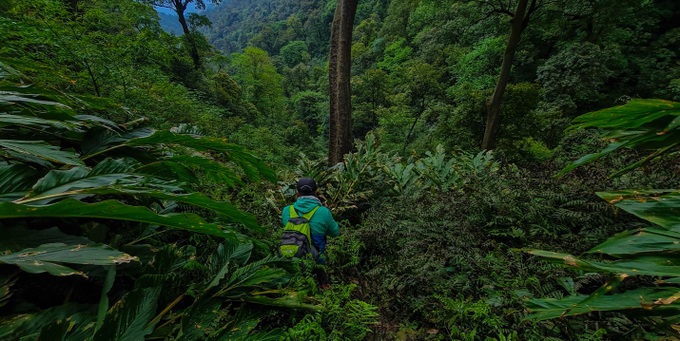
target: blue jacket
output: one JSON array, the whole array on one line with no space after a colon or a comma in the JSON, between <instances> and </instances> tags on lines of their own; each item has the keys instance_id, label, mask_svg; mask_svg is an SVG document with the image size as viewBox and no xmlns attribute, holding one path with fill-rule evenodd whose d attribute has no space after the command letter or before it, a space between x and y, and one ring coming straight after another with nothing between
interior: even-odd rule
<instances>
[{"instance_id":1,"label":"blue jacket","mask_svg":"<svg viewBox=\"0 0 680 341\"><path fill-rule=\"evenodd\" d=\"M339 227L337 223L333 218L329 209L322 205L318 198L311 196L300 196L293 205L293 206L300 216L301 215L309 212L316 207L320 206L310 220L310 224L312 235L312 243L322 254L325 250L327 236L335 237L339 235ZM282 220L284 227L290 217L290 206L286 206L283 210L282 215Z\"/></svg>"}]
</instances>

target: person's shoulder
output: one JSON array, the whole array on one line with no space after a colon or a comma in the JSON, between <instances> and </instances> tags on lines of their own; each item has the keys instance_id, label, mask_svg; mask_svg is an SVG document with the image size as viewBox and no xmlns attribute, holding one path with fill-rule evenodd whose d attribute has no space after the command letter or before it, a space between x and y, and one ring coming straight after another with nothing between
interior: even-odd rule
<instances>
[{"instance_id":1,"label":"person's shoulder","mask_svg":"<svg viewBox=\"0 0 680 341\"><path fill-rule=\"evenodd\" d=\"M322 204L321 203L318 207L318 208L317 212L321 213L325 215L331 215L331 210Z\"/></svg>"}]
</instances>

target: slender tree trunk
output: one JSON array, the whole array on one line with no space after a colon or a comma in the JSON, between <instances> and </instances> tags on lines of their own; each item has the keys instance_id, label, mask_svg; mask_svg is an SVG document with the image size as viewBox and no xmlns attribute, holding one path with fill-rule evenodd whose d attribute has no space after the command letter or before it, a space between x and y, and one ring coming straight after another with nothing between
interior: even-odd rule
<instances>
[{"instance_id":1,"label":"slender tree trunk","mask_svg":"<svg viewBox=\"0 0 680 341\"><path fill-rule=\"evenodd\" d=\"M194 67L198 71L201 67L201 62L197 47L193 36L189 29L186 19L184 15L186 8L186 4L179 0L175 0L174 4L176 13L178 16L178 20L182 28L185 40L189 49L189 54L193 61Z\"/></svg>"},{"instance_id":2,"label":"slender tree trunk","mask_svg":"<svg viewBox=\"0 0 680 341\"><path fill-rule=\"evenodd\" d=\"M329 164L334 165L343 161L345 154L350 152L352 147L351 124L351 89L350 82L352 33L358 0L338 0L332 23L329 59L329 84L330 106Z\"/></svg>"},{"instance_id":3,"label":"slender tree trunk","mask_svg":"<svg viewBox=\"0 0 680 341\"><path fill-rule=\"evenodd\" d=\"M512 19L510 36L505 50L501 68L501 72L493 94L487 103L487 115L486 126L482 144L482 149L494 149L501 103L508 82L515 53L520 41L521 34L526 25L525 15L527 11L527 5L530 0L519 0L516 10Z\"/></svg>"}]
</instances>

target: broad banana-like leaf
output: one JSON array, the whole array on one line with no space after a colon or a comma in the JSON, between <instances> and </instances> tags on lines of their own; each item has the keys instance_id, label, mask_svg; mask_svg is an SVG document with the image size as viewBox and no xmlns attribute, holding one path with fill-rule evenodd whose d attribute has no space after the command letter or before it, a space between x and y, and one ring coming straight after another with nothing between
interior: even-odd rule
<instances>
[{"instance_id":1,"label":"broad banana-like leaf","mask_svg":"<svg viewBox=\"0 0 680 341\"><path fill-rule=\"evenodd\" d=\"M243 147L232 143L228 143L222 139L214 138L197 138L187 135L176 134L168 131L156 131L153 135L146 137L138 138L127 141L124 145L131 146L140 146L160 144L176 144L194 149L200 151L212 151L224 153L228 160L236 163L242 168L249 179L257 179L261 176L270 181L275 181L276 175L274 171L258 158L249 152Z\"/></svg>"},{"instance_id":2,"label":"broad banana-like leaf","mask_svg":"<svg viewBox=\"0 0 680 341\"><path fill-rule=\"evenodd\" d=\"M34 104L54 106L61 107L68 107L61 103L48 100L36 99L42 96L35 94L26 94L13 91L4 91L0 93L0 105L13 104L19 103L20 104Z\"/></svg>"},{"instance_id":3,"label":"broad banana-like leaf","mask_svg":"<svg viewBox=\"0 0 680 341\"><path fill-rule=\"evenodd\" d=\"M609 263L582 260L572 255L547 251L537 250L528 250L527 252L545 259L552 262L558 263L571 268L587 271L607 272L621 274L626 274L630 276L637 275L664 276L668 276L675 277L680 276L680 260L671 257L649 256L643 256L631 259L620 260Z\"/></svg>"},{"instance_id":4,"label":"broad banana-like leaf","mask_svg":"<svg viewBox=\"0 0 680 341\"><path fill-rule=\"evenodd\" d=\"M125 143L132 139L140 138L150 136L155 130L151 128L142 128L124 132L111 129L107 129L104 127L95 127L92 129L88 130L83 139L81 148L85 159L113 150L126 146Z\"/></svg>"},{"instance_id":5,"label":"broad banana-like leaf","mask_svg":"<svg viewBox=\"0 0 680 341\"><path fill-rule=\"evenodd\" d=\"M658 149L655 153L613 174L612 177L617 176L641 166L655 158L680 146L680 103L670 101L651 99L634 99L624 105L585 114L574 119L573 124L569 129L571 131L584 128L597 128L613 130L606 138L614 141L610 145L600 152L584 156L558 173L559 176L581 165L598 159L622 147L646 149Z\"/></svg>"},{"instance_id":6,"label":"broad banana-like leaf","mask_svg":"<svg viewBox=\"0 0 680 341\"><path fill-rule=\"evenodd\" d=\"M112 265L131 262L137 260L136 258L111 248L105 244L79 245L69 245L61 243L51 243L32 248L25 249L21 251L0 256L0 264L8 264L17 265L23 270L30 273L49 273L56 276L63 276L78 275L85 276L84 273L80 272L57 263L100 265Z\"/></svg>"},{"instance_id":7,"label":"broad banana-like leaf","mask_svg":"<svg viewBox=\"0 0 680 341\"><path fill-rule=\"evenodd\" d=\"M17 204L9 202L0 203L0 219L13 218L55 217L64 218L88 218L109 219L156 224L174 228L226 238L234 242L236 238L234 232L226 230L215 224L208 223L202 218L194 214L186 213L157 214L144 207L127 205L115 200L110 200L94 203L86 203L73 199L66 199L56 203L44 206L34 206Z\"/></svg>"},{"instance_id":8,"label":"broad banana-like leaf","mask_svg":"<svg viewBox=\"0 0 680 341\"><path fill-rule=\"evenodd\" d=\"M596 193L602 198L622 209L634 215L668 229L674 232L680 233L680 190L654 190L652 191L630 191L604 192Z\"/></svg>"},{"instance_id":9,"label":"broad banana-like leaf","mask_svg":"<svg viewBox=\"0 0 680 341\"><path fill-rule=\"evenodd\" d=\"M597 160L604 156L605 156L615 151L624 146L624 144L620 142L614 142L616 143L611 143L604 149L600 152L586 155L580 158L560 171L556 176L560 176L565 174L580 166Z\"/></svg>"},{"instance_id":10,"label":"broad banana-like leaf","mask_svg":"<svg viewBox=\"0 0 680 341\"><path fill-rule=\"evenodd\" d=\"M320 305L312 304L303 302L303 297L300 297L300 294L296 292L276 289L263 292L253 292L249 295L241 297L239 301L243 301L255 304L290 309L299 309L315 311L322 311L326 308ZM276 297L269 297L274 296Z\"/></svg>"},{"instance_id":11,"label":"broad banana-like leaf","mask_svg":"<svg viewBox=\"0 0 680 341\"><path fill-rule=\"evenodd\" d=\"M94 340L131 341L144 340L144 337L153 331L154 324L149 324L156 312L158 297L160 293L160 287L152 287L132 291L119 300L109 311L101 328L98 329L94 336Z\"/></svg>"},{"instance_id":12,"label":"broad banana-like leaf","mask_svg":"<svg viewBox=\"0 0 680 341\"><path fill-rule=\"evenodd\" d=\"M263 231L263 229L258 223L255 217L240 211L227 202L215 201L200 193L180 194L175 194L161 191L145 189L114 187L104 187L102 188L94 188L72 191L72 194L113 194L131 196L140 196L165 200L172 200L211 210L219 214L224 218L232 222L244 224L247 227L259 231Z\"/></svg>"},{"instance_id":13,"label":"broad banana-like leaf","mask_svg":"<svg viewBox=\"0 0 680 341\"><path fill-rule=\"evenodd\" d=\"M531 313L525 319L543 320L592 312L601 311L639 310L641 314L649 315L680 314L680 304L677 300L680 296L680 291L676 288L641 288L612 295L604 295L589 300L587 304L580 304L591 297L587 295L570 296L560 299L533 299L528 301L526 305Z\"/></svg>"},{"instance_id":14,"label":"broad banana-like leaf","mask_svg":"<svg viewBox=\"0 0 680 341\"><path fill-rule=\"evenodd\" d=\"M181 324L181 329L176 339L191 341L205 340L208 334L215 332L209 326L214 323L219 309L224 301L218 298L200 298L187 310L182 319Z\"/></svg>"},{"instance_id":15,"label":"broad banana-like leaf","mask_svg":"<svg viewBox=\"0 0 680 341\"><path fill-rule=\"evenodd\" d=\"M93 320L95 312L92 305L84 305L72 303L68 303L60 306L44 309L34 313L26 313L0 318L0 340L18 340L31 337L35 338L39 336L41 330L55 321L64 320L69 319L71 323L85 322L88 318Z\"/></svg>"},{"instance_id":16,"label":"broad banana-like leaf","mask_svg":"<svg viewBox=\"0 0 680 341\"><path fill-rule=\"evenodd\" d=\"M64 233L56 227L40 230L35 230L27 228L23 226L13 226L2 229L2 238L0 238L0 254L14 252L24 249L37 247L44 244L57 243L61 243L73 245L84 244L95 244L92 240L81 236L69 235Z\"/></svg>"},{"instance_id":17,"label":"broad banana-like leaf","mask_svg":"<svg viewBox=\"0 0 680 341\"><path fill-rule=\"evenodd\" d=\"M101 292L100 297L99 307L97 317L96 327L98 330L102 326L108 310L109 306L109 302L108 293L112 287L115 280L116 274L116 267L112 265L109 265L106 277L103 284Z\"/></svg>"},{"instance_id":18,"label":"broad banana-like leaf","mask_svg":"<svg viewBox=\"0 0 680 341\"><path fill-rule=\"evenodd\" d=\"M643 254L666 252L680 252L680 233L658 228L650 227L638 230L625 231L614 236L590 250L589 253L597 253L606 254L618 257L628 257Z\"/></svg>"},{"instance_id":19,"label":"broad banana-like leaf","mask_svg":"<svg viewBox=\"0 0 680 341\"><path fill-rule=\"evenodd\" d=\"M33 185L40 177L38 173L34 168L24 164L15 164L13 165L0 165L0 201L14 200L23 196L30 190Z\"/></svg>"},{"instance_id":20,"label":"broad banana-like leaf","mask_svg":"<svg viewBox=\"0 0 680 341\"><path fill-rule=\"evenodd\" d=\"M286 275L286 271L280 268L276 268L268 267L279 263L288 262L284 258L269 256L241 267L234 271L228 280L220 285L220 289L212 296L226 298L235 298L239 297L248 291L252 291L253 288L279 279Z\"/></svg>"},{"instance_id":21,"label":"broad banana-like leaf","mask_svg":"<svg viewBox=\"0 0 680 341\"><path fill-rule=\"evenodd\" d=\"M40 166L46 169L54 168L54 164L49 161L33 155L19 152L12 150L5 150L5 154L7 155L7 159L12 160L12 163L22 163L36 165Z\"/></svg>"},{"instance_id":22,"label":"broad banana-like leaf","mask_svg":"<svg viewBox=\"0 0 680 341\"><path fill-rule=\"evenodd\" d=\"M216 252L211 255L209 261L211 272L215 274L205 290L208 290L218 285L221 280L223 279L233 262L240 266L244 264L249 258L253 247L252 243L238 243L236 244L229 244L225 247L223 244L219 244Z\"/></svg>"},{"instance_id":23,"label":"broad banana-like leaf","mask_svg":"<svg viewBox=\"0 0 680 341\"><path fill-rule=\"evenodd\" d=\"M33 189L23 198L14 202L18 203L45 204L56 199L71 196L82 196L86 194L95 194L99 188L107 188L114 185L118 187L129 186L136 188L143 186L152 188L142 188L139 194L144 190L152 191L153 187L160 188L170 193L183 190L170 181L164 181L148 175L134 173L133 169L139 164L126 159L107 159L97 164L92 170L81 167L75 167L68 170L52 170L35 184Z\"/></svg>"},{"instance_id":24,"label":"broad banana-like leaf","mask_svg":"<svg viewBox=\"0 0 680 341\"><path fill-rule=\"evenodd\" d=\"M74 118L84 122L88 122L95 123L101 125L105 128L112 130L119 130L119 129L118 125L114 122L110 120L101 117L90 115L75 115Z\"/></svg>"},{"instance_id":25,"label":"broad banana-like leaf","mask_svg":"<svg viewBox=\"0 0 680 341\"><path fill-rule=\"evenodd\" d=\"M158 161L143 165L135 169L135 172L154 176L159 178L172 179L176 179L177 181L189 183L198 183L199 181L198 177L192 172L190 168L181 163L168 160L164 161ZM207 169L205 173L210 174Z\"/></svg>"},{"instance_id":26,"label":"broad banana-like leaf","mask_svg":"<svg viewBox=\"0 0 680 341\"><path fill-rule=\"evenodd\" d=\"M29 127L42 130L47 129L46 127L50 127L59 129L80 131L83 128L81 123L75 120L71 121L47 119L31 116L17 115L0 113L0 127L16 125L24 127Z\"/></svg>"},{"instance_id":27,"label":"broad banana-like leaf","mask_svg":"<svg viewBox=\"0 0 680 341\"><path fill-rule=\"evenodd\" d=\"M663 118L680 116L680 103L658 99L634 99L623 105L584 114L573 120L574 125L570 130L593 127L613 130L620 129L625 129L627 130L646 127L665 128L669 126L669 120L659 120Z\"/></svg>"},{"instance_id":28,"label":"broad banana-like leaf","mask_svg":"<svg viewBox=\"0 0 680 341\"><path fill-rule=\"evenodd\" d=\"M43 141L8 140L0 140L0 147L20 153L27 154L46 160L60 164L73 165L83 165L83 163L75 153L61 150L57 146L53 146Z\"/></svg>"},{"instance_id":29,"label":"broad banana-like leaf","mask_svg":"<svg viewBox=\"0 0 680 341\"><path fill-rule=\"evenodd\" d=\"M233 170L230 169L221 163L210 159L196 156L177 155L172 157L169 161L179 164L184 165L192 170L201 174L208 179L216 183L223 184L230 187L234 187L238 184L242 184L242 182Z\"/></svg>"}]
</instances>

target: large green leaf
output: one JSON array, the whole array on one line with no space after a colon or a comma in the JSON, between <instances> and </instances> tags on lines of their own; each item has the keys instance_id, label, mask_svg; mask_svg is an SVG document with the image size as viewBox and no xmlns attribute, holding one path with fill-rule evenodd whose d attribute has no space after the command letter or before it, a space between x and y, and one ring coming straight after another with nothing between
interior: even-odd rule
<instances>
[{"instance_id":1,"label":"large green leaf","mask_svg":"<svg viewBox=\"0 0 680 341\"><path fill-rule=\"evenodd\" d=\"M237 244L229 244L225 247L223 244L219 244L217 250L210 256L209 263L211 272L215 274L212 279L208 284L205 290L208 290L218 285L219 283L224 277L232 264L232 262L242 266L249 258L253 247L252 243L239 243Z\"/></svg>"},{"instance_id":2,"label":"large green leaf","mask_svg":"<svg viewBox=\"0 0 680 341\"><path fill-rule=\"evenodd\" d=\"M47 127L51 127L60 129L75 130L81 130L82 124L77 121L70 121L47 119L40 118L38 117L0 113L0 127L5 126L15 125L40 129L43 130Z\"/></svg>"},{"instance_id":3,"label":"large green leaf","mask_svg":"<svg viewBox=\"0 0 680 341\"><path fill-rule=\"evenodd\" d=\"M191 171L190 167L187 166L178 162L168 161L158 161L143 165L134 170L136 172L146 174L161 178L177 179L177 181L191 183L198 183L199 181L198 177ZM197 157L198 160L203 158Z\"/></svg>"},{"instance_id":4,"label":"large green leaf","mask_svg":"<svg viewBox=\"0 0 680 341\"><path fill-rule=\"evenodd\" d=\"M33 168L27 165L21 164L15 164L13 165L0 165L0 201L11 200L17 199L25 195L31 188L36 181L40 178L37 171Z\"/></svg>"},{"instance_id":5,"label":"large green leaf","mask_svg":"<svg viewBox=\"0 0 680 341\"><path fill-rule=\"evenodd\" d=\"M607 272L618 274L626 274L630 276L637 275L664 276L680 276L680 261L674 258L669 257L643 256L631 259L626 259L610 262L609 263L585 260L578 258L573 255L539 250L528 250L527 252L553 262L569 267L585 271Z\"/></svg>"},{"instance_id":6,"label":"large green leaf","mask_svg":"<svg viewBox=\"0 0 680 341\"><path fill-rule=\"evenodd\" d=\"M15 252L27 248L37 247L43 244L60 243L75 245L80 244L94 244L93 241L81 236L70 235L63 232L56 227L40 230L29 229L23 226L16 225L2 229L2 238L0 238L0 253L4 253Z\"/></svg>"},{"instance_id":7,"label":"large green leaf","mask_svg":"<svg viewBox=\"0 0 680 341\"><path fill-rule=\"evenodd\" d=\"M680 233L662 229L650 227L638 230L626 231L612 237L589 251L591 253L599 253L611 255L618 257L628 257L640 254L664 252L680 252Z\"/></svg>"},{"instance_id":8,"label":"large green leaf","mask_svg":"<svg viewBox=\"0 0 680 341\"><path fill-rule=\"evenodd\" d=\"M48 100L36 99L42 96L41 95L35 94L26 94L13 91L2 91L0 94L0 105L13 104L34 104L54 106L67 107L67 106L61 103Z\"/></svg>"},{"instance_id":9,"label":"large green leaf","mask_svg":"<svg viewBox=\"0 0 680 341\"><path fill-rule=\"evenodd\" d=\"M208 223L202 218L194 214L186 213L157 214L144 207L127 205L115 200L108 200L96 203L86 203L73 199L67 199L56 203L45 206L34 206L17 204L9 202L0 203L0 219L13 218L30 218L37 217L84 218L111 219L156 224L174 228L226 238L233 241L237 239L232 231L225 230L215 224Z\"/></svg>"},{"instance_id":10,"label":"large green leaf","mask_svg":"<svg viewBox=\"0 0 680 341\"><path fill-rule=\"evenodd\" d=\"M614 142L616 143L611 143L603 150L597 153L589 154L582 157L575 161L571 164L566 167L559 172L558 172L557 176L563 175L580 166L597 160L621 148L624 144L620 142Z\"/></svg>"},{"instance_id":11,"label":"large green leaf","mask_svg":"<svg viewBox=\"0 0 680 341\"><path fill-rule=\"evenodd\" d=\"M197 341L206 339L207 335L213 331L210 327L214 322L217 317L217 314L224 301L218 298L203 298L196 301L185 313L181 321L181 329L177 338L178 340Z\"/></svg>"},{"instance_id":12,"label":"large green leaf","mask_svg":"<svg viewBox=\"0 0 680 341\"><path fill-rule=\"evenodd\" d=\"M680 190L670 190L632 191L628 191L606 192L596 193L602 198L622 209L643 219L647 220L672 231L680 233Z\"/></svg>"},{"instance_id":13,"label":"large green leaf","mask_svg":"<svg viewBox=\"0 0 680 341\"><path fill-rule=\"evenodd\" d=\"M680 288L645 287L608 294L629 276L646 275L658 278L657 284L675 285L680 284L680 190L667 190L627 190L597 193L601 198L631 214L658 225L617 234L588 252L618 258L614 261L606 261L607 257L600 261L583 260L571 255L537 250L527 252L566 266L586 271L612 273L617 275L590 295L572 296L560 300L550 299L531 300L527 305L533 312L528 318L535 319L547 319L596 311L633 310L640 315L670 315L676 318L680 313ZM574 120L573 129L593 127L613 130L606 137L614 141L602 152L585 156L566 168L561 173L568 171L580 165L600 158L622 147L654 150L651 154L639 161L629 165L612 176L617 176L638 167L662 155L670 153L680 145L680 103L658 100L632 100L628 104L583 115ZM675 323L672 319L665 322Z\"/></svg>"},{"instance_id":14,"label":"large green leaf","mask_svg":"<svg viewBox=\"0 0 680 341\"><path fill-rule=\"evenodd\" d=\"M102 327L98 329L94 336L94 340L131 341L144 340L144 337L153 331L154 325L149 323L155 315L160 287L152 287L150 288L138 289L129 293L117 302L109 311L105 319Z\"/></svg>"},{"instance_id":15,"label":"large green leaf","mask_svg":"<svg viewBox=\"0 0 680 341\"><path fill-rule=\"evenodd\" d=\"M46 272L56 276L84 275L83 273L56 263L99 265L112 265L131 262L137 260L136 258L111 248L107 245L99 244L85 245L81 244L77 245L69 245L61 243L51 243L32 248L25 249L21 251L0 256L0 263L7 264L17 265L23 270L30 273L42 273Z\"/></svg>"},{"instance_id":16,"label":"large green leaf","mask_svg":"<svg viewBox=\"0 0 680 341\"><path fill-rule=\"evenodd\" d=\"M156 130L149 128L142 128L124 132L104 127L95 127L87 131L83 139L82 148L85 159L90 158L97 155L126 146L125 143L132 139L150 136Z\"/></svg>"},{"instance_id":17,"label":"large green leaf","mask_svg":"<svg viewBox=\"0 0 680 341\"><path fill-rule=\"evenodd\" d=\"M272 267L278 264L289 262L285 259L277 257L269 256L255 262L250 263L234 271L228 279L220 284L219 289L212 295L216 297L235 299L241 297L245 294L263 285L265 286L278 279L282 278L286 273L283 269Z\"/></svg>"},{"instance_id":18,"label":"large green leaf","mask_svg":"<svg viewBox=\"0 0 680 341\"><path fill-rule=\"evenodd\" d=\"M136 187L145 186L160 187L170 192L182 190L169 181L160 179L144 174L137 174L132 171L139 164L125 159L107 159L97 164L92 170L81 167L75 167L68 170L53 170L37 182L29 194L15 203L47 203L51 200L68 196L82 196L88 190L94 191L98 188L112 186L132 186Z\"/></svg>"},{"instance_id":19,"label":"large green leaf","mask_svg":"<svg viewBox=\"0 0 680 341\"><path fill-rule=\"evenodd\" d=\"M170 161L179 164L185 165L187 167L200 174L208 180L231 187L243 183L233 170L225 166L225 164L207 158L196 156L180 155L176 155L167 161Z\"/></svg>"},{"instance_id":20,"label":"large green leaf","mask_svg":"<svg viewBox=\"0 0 680 341\"><path fill-rule=\"evenodd\" d=\"M26 313L10 316L3 316L0 320L0 339L5 340L19 340L22 338L37 337L42 329L55 321L70 319L72 323L87 321L87 316L94 318L94 311L92 305L85 305L68 303L61 306L46 308L34 313Z\"/></svg>"},{"instance_id":21,"label":"large green leaf","mask_svg":"<svg viewBox=\"0 0 680 341\"><path fill-rule=\"evenodd\" d=\"M240 211L227 202L215 201L200 193L180 194L176 194L160 191L141 188L105 187L101 188L96 188L84 189L77 191L73 191L73 194L113 194L133 196L141 196L159 199L176 201L211 210L232 222L244 224L247 227L258 231L262 230L255 217Z\"/></svg>"},{"instance_id":22,"label":"large green leaf","mask_svg":"<svg viewBox=\"0 0 680 341\"><path fill-rule=\"evenodd\" d=\"M680 103L654 99L648 100L634 99L624 105L585 114L574 119L573 124L569 129L573 130L585 128L596 128L612 130L605 138L613 142L601 152L587 155L578 160L561 171L558 175L563 174L581 165L594 161L623 147L643 149L656 149L657 151L639 161L632 164L616 172L613 176L618 176L633 169L641 166L663 154L667 153L680 146Z\"/></svg>"},{"instance_id":23,"label":"large green leaf","mask_svg":"<svg viewBox=\"0 0 680 341\"><path fill-rule=\"evenodd\" d=\"M569 129L592 127L611 129L633 129L651 125L658 121L662 118L669 117L668 121L660 127L666 128L671 119L680 115L680 103L665 100L655 99L633 99L626 104L585 114L574 119L575 126Z\"/></svg>"},{"instance_id":24,"label":"large green leaf","mask_svg":"<svg viewBox=\"0 0 680 341\"><path fill-rule=\"evenodd\" d=\"M14 151L19 153L28 154L42 159L61 164L74 165L83 165L83 163L75 153L61 150L57 146L53 146L42 141L3 140L0 140L0 147Z\"/></svg>"},{"instance_id":25,"label":"large green leaf","mask_svg":"<svg viewBox=\"0 0 680 341\"><path fill-rule=\"evenodd\" d=\"M134 139L127 141L124 145L131 146L140 146L160 144L176 144L195 149L199 151L214 151L223 153L229 161L233 161L239 165L250 179L258 179L260 175L271 181L275 181L276 175L274 171L258 158L249 152L244 147L234 144L225 142L223 139L213 138L197 138L187 135L177 134L167 131L156 131L153 135Z\"/></svg>"},{"instance_id":26,"label":"large green leaf","mask_svg":"<svg viewBox=\"0 0 680 341\"><path fill-rule=\"evenodd\" d=\"M646 315L662 315L670 313L675 314L680 313L680 304L677 300L680 293L677 288L641 288L612 295L603 295L596 298L592 299L587 295L581 295L571 296L560 299L535 299L528 301L526 305L531 314L526 317L528 319L543 320L566 316L570 316L599 311L637 310ZM585 300L589 300L587 304L582 304Z\"/></svg>"}]
</instances>

